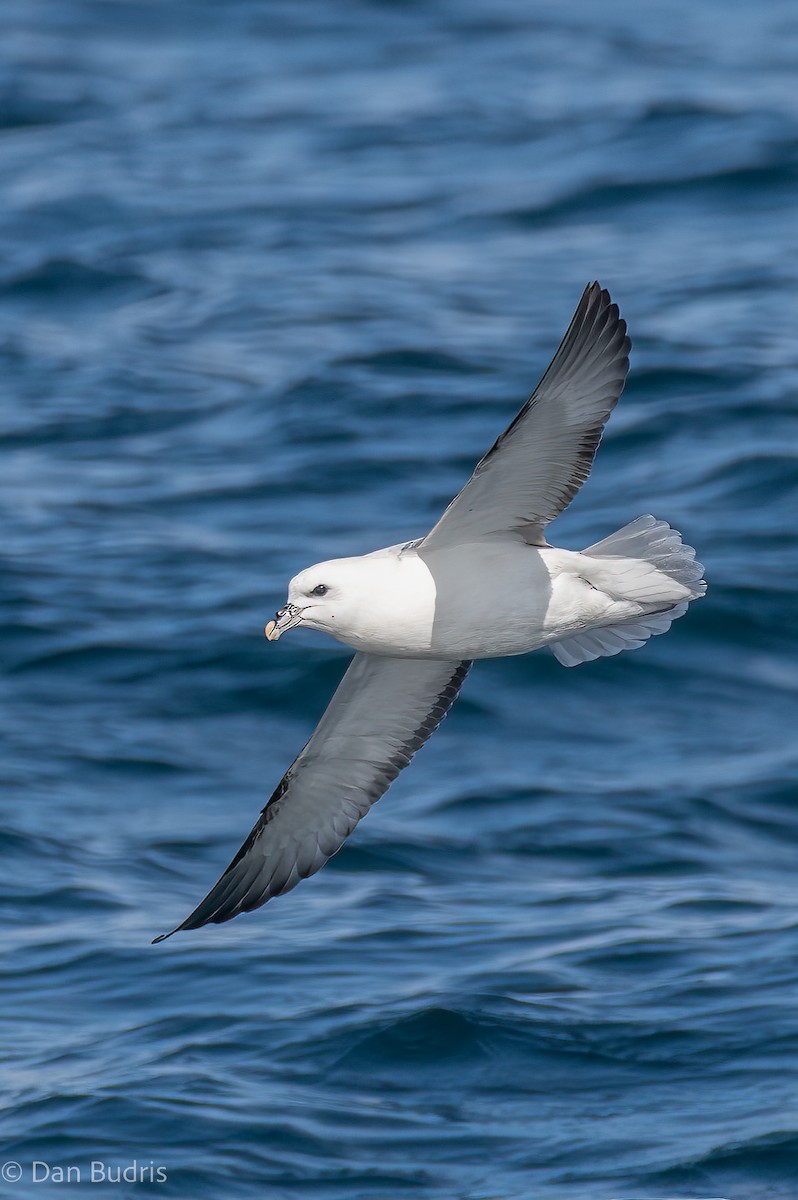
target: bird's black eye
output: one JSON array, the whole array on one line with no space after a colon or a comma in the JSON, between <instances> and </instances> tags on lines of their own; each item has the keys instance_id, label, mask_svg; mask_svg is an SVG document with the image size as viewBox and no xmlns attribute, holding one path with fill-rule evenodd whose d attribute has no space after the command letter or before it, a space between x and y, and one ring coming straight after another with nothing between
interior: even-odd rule
<instances>
[{"instance_id":1,"label":"bird's black eye","mask_svg":"<svg viewBox=\"0 0 798 1200\"><path fill-rule=\"evenodd\" d=\"M322 597L327 594L328 590L328 585L320 584L311 590L310 595L315 596Z\"/></svg>"}]
</instances>

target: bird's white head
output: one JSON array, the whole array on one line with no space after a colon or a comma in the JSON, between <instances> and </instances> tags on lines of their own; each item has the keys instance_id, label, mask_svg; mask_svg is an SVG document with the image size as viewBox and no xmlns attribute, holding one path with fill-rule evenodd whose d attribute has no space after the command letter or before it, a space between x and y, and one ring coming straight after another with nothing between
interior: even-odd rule
<instances>
[{"instance_id":1,"label":"bird's white head","mask_svg":"<svg viewBox=\"0 0 798 1200\"><path fill-rule=\"evenodd\" d=\"M290 581L286 604L265 627L267 639L276 640L289 629L304 627L323 631L354 649L374 653L423 654L429 648L435 601L435 586L429 571L414 553L401 554L401 548L391 547L365 556L330 560L305 569Z\"/></svg>"},{"instance_id":2,"label":"bird's white head","mask_svg":"<svg viewBox=\"0 0 798 1200\"><path fill-rule=\"evenodd\" d=\"M268 640L276 640L284 633L298 626L321 630L343 640L356 624L363 604L363 559L333 559L305 569L289 582L287 603L266 626L265 633Z\"/></svg>"}]
</instances>

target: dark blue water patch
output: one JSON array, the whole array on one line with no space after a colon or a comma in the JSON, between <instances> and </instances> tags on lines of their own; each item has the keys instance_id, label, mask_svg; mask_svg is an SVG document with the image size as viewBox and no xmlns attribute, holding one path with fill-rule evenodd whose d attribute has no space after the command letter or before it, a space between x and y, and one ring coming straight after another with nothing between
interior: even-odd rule
<instances>
[{"instance_id":1,"label":"dark blue water patch","mask_svg":"<svg viewBox=\"0 0 798 1200\"><path fill-rule=\"evenodd\" d=\"M524 208L508 211L505 218L522 227L566 220L595 214L598 218L609 210L625 213L649 204L655 211L667 203L669 210L713 207L736 204L745 196L768 206L788 205L790 193L798 177L798 167L792 163L785 164L783 153L774 153L774 162L729 168L713 172L697 171L695 175L674 179L668 177L641 181L598 182L588 187L582 187L572 195Z\"/></svg>"},{"instance_id":2,"label":"dark blue water patch","mask_svg":"<svg viewBox=\"0 0 798 1200\"><path fill-rule=\"evenodd\" d=\"M383 351L367 357L357 357L341 360L341 366L350 364L368 367L372 371L384 371L390 374L392 379L404 374L419 375L426 377L437 372L449 374L455 373L474 374L474 368L456 357L431 350L409 348L387 352Z\"/></svg>"},{"instance_id":3,"label":"dark blue water patch","mask_svg":"<svg viewBox=\"0 0 798 1200\"><path fill-rule=\"evenodd\" d=\"M715 1185L716 1180L731 1194L737 1191L743 1194L750 1189L760 1189L764 1182L767 1194L777 1197L788 1197L795 1186L796 1158L796 1138L794 1132L786 1131L752 1138L746 1141L721 1144L710 1153L692 1162L683 1163L666 1170L654 1173L641 1179L641 1184L658 1187L686 1189L699 1191Z\"/></svg>"},{"instance_id":4,"label":"dark blue water patch","mask_svg":"<svg viewBox=\"0 0 798 1200\"><path fill-rule=\"evenodd\" d=\"M158 411L144 411L133 409L110 411L91 416L84 413L64 414L61 419L47 424L38 414L23 427L0 432L0 443L12 447L38 447L49 441L60 443L105 443L109 440L126 438L140 439L182 428L197 420L203 419L205 415L179 408L168 409L164 407ZM131 453L135 453L136 446L130 446Z\"/></svg>"},{"instance_id":5,"label":"dark blue water patch","mask_svg":"<svg viewBox=\"0 0 798 1200\"><path fill-rule=\"evenodd\" d=\"M60 316L80 314L84 317L93 310L105 310L156 295L159 289L156 285L139 275L109 271L66 259L52 259L35 268L7 279L0 284L0 303L12 304L16 310L48 308L56 310Z\"/></svg>"},{"instance_id":6,"label":"dark blue water patch","mask_svg":"<svg viewBox=\"0 0 798 1200\"><path fill-rule=\"evenodd\" d=\"M8 56L0 70L0 130L8 137L16 133L88 119L98 115L99 108L85 82L67 70L55 71L30 69L35 55L29 55L27 63L14 61L14 56ZM62 62L61 68L68 66Z\"/></svg>"}]
</instances>

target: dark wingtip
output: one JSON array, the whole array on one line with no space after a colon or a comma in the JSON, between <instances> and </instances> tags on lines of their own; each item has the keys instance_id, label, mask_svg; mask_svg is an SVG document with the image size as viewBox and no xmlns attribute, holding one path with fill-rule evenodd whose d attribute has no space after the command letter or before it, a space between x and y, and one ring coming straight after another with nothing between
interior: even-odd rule
<instances>
[{"instance_id":1,"label":"dark wingtip","mask_svg":"<svg viewBox=\"0 0 798 1200\"><path fill-rule=\"evenodd\" d=\"M152 940L151 944L154 945L160 943L169 938L175 933L177 932L177 928L169 932L159 935Z\"/></svg>"},{"instance_id":2,"label":"dark wingtip","mask_svg":"<svg viewBox=\"0 0 798 1200\"><path fill-rule=\"evenodd\" d=\"M611 303L611 296L609 290L602 285L599 280L593 280L586 285L583 294L588 294L592 297L598 294L604 303Z\"/></svg>"},{"instance_id":3,"label":"dark wingtip","mask_svg":"<svg viewBox=\"0 0 798 1200\"><path fill-rule=\"evenodd\" d=\"M618 307L612 300L609 290L601 285L597 279L586 284L580 302L574 315L573 322L583 321L589 309L593 309L595 315L603 311L610 310L610 315L616 319L619 317Z\"/></svg>"},{"instance_id":4,"label":"dark wingtip","mask_svg":"<svg viewBox=\"0 0 798 1200\"><path fill-rule=\"evenodd\" d=\"M591 301L598 294L600 307L608 311L610 319L615 323L622 334L624 351L628 359L632 346L632 342L628 332L627 322L620 314L619 304L613 301L609 290L601 285L597 279L587 284L582 298L588 297Z\"/></svg>"}]
</instances>

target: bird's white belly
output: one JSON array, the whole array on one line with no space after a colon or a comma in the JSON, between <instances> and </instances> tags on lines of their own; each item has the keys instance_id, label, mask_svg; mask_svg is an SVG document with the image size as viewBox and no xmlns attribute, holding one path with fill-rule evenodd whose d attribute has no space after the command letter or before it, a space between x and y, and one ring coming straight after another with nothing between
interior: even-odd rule
<instances>
[{"instance_id":1,"label":"bird's white belly","mask_svg":"<svg viewBox=\"0 0 798 1200\"><path fill-rule=\"evenodd\" d=\"M436 578L436 615L431 638L431 650L442 657L487 658L527 653L579 630L604 623L607 617L608 597L592 588L579 574L577 556L563 551L525 547L519 550L516 543L510 554L486 555L474 560L464 589L462 563L452 572L438 570L432 563L432 573ZM448 587L448 576L459 579L456 588Z\"/></svg>"}]
</instances>

